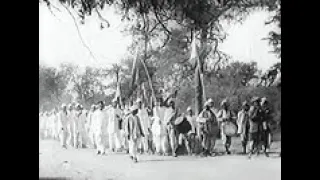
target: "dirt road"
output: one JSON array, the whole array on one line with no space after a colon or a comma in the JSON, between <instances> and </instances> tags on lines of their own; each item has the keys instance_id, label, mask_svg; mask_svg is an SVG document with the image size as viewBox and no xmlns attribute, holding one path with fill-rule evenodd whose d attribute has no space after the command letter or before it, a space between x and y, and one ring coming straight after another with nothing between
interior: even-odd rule
<instances>
[{"instance_id":1,"label":"dirt road","mask_svg":"<svg viewBox=\"0 0 320 180\"><path fill-rule=\"evenodd\" d=\"M245 156L235 155L211 157L206 158L182 156L176 158L172 157L165 157L146 155L139 156L139 163L135 164L129 159L128 155L120 153L116 154L109 154L105 156L96 156L93 149L62 149L57 141L49 140L41 140L39 143L39 177L43 178L47 177L54 178L106 180L122 180L126 179L135 180L161 180L165 179L186 180L204 180L208 179L225 180L281 180L281 158L275 157L271 157L267 158L263 156L254 157L249 161Z\"/></svg>"}]
</instances>

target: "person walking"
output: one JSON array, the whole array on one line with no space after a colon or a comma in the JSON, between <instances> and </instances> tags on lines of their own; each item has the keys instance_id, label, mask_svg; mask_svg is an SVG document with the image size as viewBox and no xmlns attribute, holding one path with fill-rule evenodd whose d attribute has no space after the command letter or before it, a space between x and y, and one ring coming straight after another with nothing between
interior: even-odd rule
<instances>
[{"instance_id":1,"label":"person walking","mask_svg":"<svg viewBox=\"0 0 320 180\"><path fill-rule=\"evenodd\" d=\"M117 101L115 98L112 102L112 106L108 111L108 129L109 147L110 151L115 152L116 152L121 149L120 134L119 124L121 113L120 109L118 107Z\"/></svg>"},{"instance_id":2,"label":"person walking","mask_svg":"<svg viewBox=\"0 0 320 180\"><path fill-rule=\"evenodd\" d=\"M186 149L189 156L190 155L191 155L190 143L189 138L189 133L192 129L192 124L191 126L190 120L189 122L187 118L183 113L183 115L179 117L175 120L175 124L177 132L178 138L178 146L176 152L179 152L179 149L183 147L183 144Z\"/></svg>"},{"instance_id":3,"label":"person walking","mask_svg":"<svg viewBox=\"0 0 320 180\"><path fill-rule=\"evenodd\" d=\"M138 111L138 107L137 105L133 105L131 108L131 113L132 113L128 118L125 125L129 143L129 148L130 158L136 163L138 162L137 155L137 147L139 139L144 136L142 128L141 122L138 115L137 116Z\"/></svg>"},{"instance_id":4,"label":"person walking","mask_svg":"<svg viewBox=\"0 0 320 180\"><path fill-rule=\"evenodd\" d=\"M63 148L67 148L66 145L68 133L68 115L67 106L64 104L62 104L61 108L62 108L60 112L58 114L58 131L59 129L58 133L60 137L60 143Z\"/></svg>"},{"instance_id":5,"label":"person walking","mask_svg":"<svg viewBox=\"0 0 320 180\"><path fill-rule=\"evenodd\" d=\"M261 115L260 102L260 98L258 97L253 97L251 101L252 105L249 110L249 122L250 126L249 131L249 149L250 151L248 157L250 159L253 153L254 154L256 150L258 156L259 154L259 148L260 134L259 127L261 123Z\"/></svg>"},{"instance_id":6,"label":"person walking","mask_svg":"<svg viewBox=\"0 0 320 180\"><path fill-rule=\"evenodd\" d=\"M141 121L142 129L145 136L145 137L140 139L141 141L139 143L138 148L141 154L142 153L147 152L149 149L148 144L149 128L150 130L149 122L150 122L147 110L145 107L143 107L142 101L139 97L136 102L138 107L138 115Z\"/></svg>"},{"instance_id":7,"label":"person walking","mask_svg":"<svg viewBox=\"0 0 320 180\"><path fill-rule=\"evenodd\" d=\"M237 120L238 130L237 134L241 135L240 136L243 152L243 154L246 154L249 132L250 125L249 122L249 116L248 111L250 106L249 105L246 100L242 104L242 108L238 113Z\"/></svg>"},{"instance_id":8,"label":"person walking","mask_svg":"<svg viewBox=\"0 0 320 180\"><path fill-rule=\"evenodd\" d=\"M83 148L85 144L85 115L80 104L78 104L77 107L77 109L75 117L75 132L76 148Z\"/></svg>"},{"instance_id":9,"label":"person walking","mask_svg":"<svg viewBox=\"0 0 320 180\"><path fill-rule=\"evenodd\" d=\"M210 108L209 102L206 102L204 105L204 109L201 111L196 121L197 121L198 125L198 131L199 139L201 143L202 147L202 150L201 155L204 156L209 156L213 155L210 151L212 147L214 147L215 142L217 137L218 132L218 123L216 117Z\"/></svg>"},{"instance_id":10,"label":"person walking","mask_svg":"<svg viewBox=\"0 0 320 180\"><path fill-rule=\"evenodd\" d=\"M271 110L269 107L268 101L266 97L264 97L262 98L261 99L260 105L261 109L261 124L262 122L261 129L261 140L262 144L264 147L264 152L267 157L269 156L268 151L270 148L272 140L272 135L270 127L271 115Z\"/></svg>"},{"instance_id":11,"label":"person walking","mask_svg":"<svg viewBox=\"0 0 320 180\"><path fill-rule=\"evenodd\" d=\"M190 148L191 154L196 153L197 143L198 142L197 135L197 128L196 117L193 113L191 107L189 106L186 111L187 111L187 113L186 117L189 122L191 125L191 129L188 133L188 137L190 145Z\"/></svg>"},{"instance_id":12,"label":"person walking","mask_svg":"<svg viewBox=\"0 0 320 180\"><path fill-rule=\"evenodd\" d=\"M87 122L86 126L88 135L88 138L89 142L88 143L91 148L96 149L96 144L94 134L94 128L93 124L94 125L93 121L94 114L97 108L97 106L93 104L91 107L90 111L88 113L87 118Z\"/></svg>"},{"instance_id":13,"label":"person walking","mask_svg":"<svg viewBox=\"0 0 320 180\"><path fill-rule=\"evenodd\" d=\"M104 143L106 142L104 130L108 127L106 126L107 121L106 114L104 111L104 106L105 108L103 101L100 101L97 106L97 110L95 112L93 116L93 129L95 141L97 148L97 155L105 155L106 144Z\"/></svg>"},{"instance_id":14,"label":"person walking","mask_svg":"<svg viewBox=\"0 0 320 180\"><path fill-rule=\"evenodd\" d=\"M75 147L74 136L74 129L75 113L74 108L72 104L69 105L68 118L68 137L67 142L69 146Z\"/></svg>"},{"instance_id":15,"label":"person walking","mask_svg":"<svg viewBox=\"0 0 320 180\"><path fill-rule=\"evenodd\" d=\"M169 137L169 144L171 151L173 157L177 157L176 151L178 146L177 145L177 136L176 127L174 123L177 117L177 110L176 110L174 101L169 101L169 107L166 108L164 117L164 121L165 129L167 137ZM167 146L166 145L164 140L162 145L163 147L163 148L166 153L168 152Z\"/></svg>"},{"instance_id":16,"label":"person walking","mask_svg":"<svg viewBox=\"0 0 320 180\"><path fill-rule=\"evenodd\" d=\"M225 147L225 150L227 154L231 154L230 150L231 142L231 136L227 135L225 132L225 125L226 127L227 123L230 123L232 119L231 116L231 111L230 111L228 103L226 99L224 99L221 103L220 105L222 109L221 108L217 114L218 121L219 121L221 125L220 128L221 136L223 143Z\"/></svg>"}]
</instances>

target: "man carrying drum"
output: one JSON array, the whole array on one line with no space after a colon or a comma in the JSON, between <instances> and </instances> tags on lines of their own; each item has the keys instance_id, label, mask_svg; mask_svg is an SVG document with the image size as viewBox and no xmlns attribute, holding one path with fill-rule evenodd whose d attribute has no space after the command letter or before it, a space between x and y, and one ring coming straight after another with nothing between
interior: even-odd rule
<instances>
[{"instance_id":1,"label":"man carrying drum","mask_svg":"<svg viewBox=\"0 0 320 180\"><path fill-rule=\"evenodd\" d=\"M222 109L217 113L218 121L220 121L221 125L220 127L221 129L221 137L227 154L231 154L230 149L231 143L231 139L232 135L235 135L237 130L236 126L233 124L231 116L231 112L229 108L229 106L226 99L222 101L220 105L221 105Z\"/></svg>"},{"instance_id":2,"label":"man carrying drum","mask_svg":"<svg viewBox=\"0 0 320 180\"><path fill-rule=\"evenodd\" d=\"M202 146L202 150L201 154L202 156L206 156L211 155L210 148L214 146L215 142L217 137L218 131L218 124L216 118L216 117L212 111L211 111L208 100L204 105L204 109L202 111L199 115L197 119L198 127L198 133L200 141Z\"/></svg>"},{"instance_id":3,"label":"man carrying drum","mask_svg":"<svg viewBox=\"0 0 320 180\"><path fill-rule=\"evenodd\" d=\"M191 155L191 152L189 140L189 133L192 129L192 125L191 124L188 120L185 115L183 115L179 117L175 120L175 125L177 130L178 138L179 139L178 142L177 153L178 151L178 149L184 144L186 149L188 153L188 155Z\"/></svg>"}]
</instances>

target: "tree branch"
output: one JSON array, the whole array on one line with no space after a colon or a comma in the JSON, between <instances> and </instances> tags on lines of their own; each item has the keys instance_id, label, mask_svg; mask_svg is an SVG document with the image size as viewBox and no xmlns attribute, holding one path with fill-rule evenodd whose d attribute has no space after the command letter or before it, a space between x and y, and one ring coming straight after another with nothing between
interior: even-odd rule
<instances>
[{"instance_id":1,"label":"tree branch","mask_svg":"<svg viewBox=\"0 0 320 180\"><path fill-rule=\"evenodd\" d=\"M53 16L58 19L59 22L61 22L61 21L55 14L52 9L53 8L58 11L61 12L61 10L52 4L51 5L50 1L43 1L45 2L48 9Z\"/></svg>"},{"instance_id":2,"label":"tree branch","mask_svg":"<svg viewBox=\"0 0 320 180\"><path fill-rule=\"evenodd\" d=\"M62 6L66 9L68 13L72 18L75 25L80 39L83 45L89 52L93 59L96 60L96 59L93 53L89 47L84 41L82 37L81 33L75 18L71 12L68 8L68 7L64 5L64 4L59 1Z\"/></svg>"},{"instance_id":3,"label":"tree branch","mask_svg":"<svg viewBox=\"0 0 320 180\"><path fill-rule=\"evenodd\" d=\"M155 16L157 20L165 31L170 35L172 35L172 34L163 23L161 18L161 21L160 18L158 15L157 11L154 11Z\"/></svg>"},{"instance_id":4,"label":"tree branch","mask_svg":"<svg viewBox=\"0 0 320 180\"><path fill-rule=\"evenodd\" d=\"M97 8L98 7L95 8L97 15L98 13L98 16L100 19L101 20L107 24L107 28L111 27L110 26L110 25L109 21L104 18L101 14Z\"/></svg>"}]
</instances>

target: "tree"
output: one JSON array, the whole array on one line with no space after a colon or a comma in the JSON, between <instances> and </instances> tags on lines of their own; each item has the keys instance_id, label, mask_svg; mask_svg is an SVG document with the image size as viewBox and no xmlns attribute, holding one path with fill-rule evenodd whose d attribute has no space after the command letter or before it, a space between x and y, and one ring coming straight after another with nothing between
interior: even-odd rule
<instances>
[{"instance_id":1,"label":"tree","mask_svg":"<svg viewBox=\"0 0 320 180\"><path fill-rule=\"evenodd\" d=\"M279 63L276 63L267 70L260 78L260 80L259 85L268 86L266 87L271 86L276 82L278 84L279 81L280 83L279 85L281 85L281 66L281 62L277 62Z\"/></svg>"},{"instance_id":2,"label":"tree","mask_svg":"<svg viewBox=\"0 0 320 180\"><path fill-rule=\"evenodd\" d=\"M52 109L53 106L60 103L63 92L64 91L66 87L66 83L62 75L58 73L58 71L56 68L39 65L39 108L43 108L43 106L47 106L49 107L45 109ZM49 103L46 102L51 102Z\"/></svg>"},{"instance_id":3,"label":"tree","mask_svg":"<svg viewBox=\"0 0 320 180\"><path fill-rule=\"evenodd\" d=\"M271 31L266 39L269 40L269 44L273 46L273 53L275 53L279 59L280 57L281 59L281 0L274 0L276 1L271 1L269 7L268 5L268 10L275 13L276 14L271 17L271 20L267 21L266 24L276 24L278 29L276 30Z\"/></svg>"},{"instance_id":4,"label":"tree","mask_svg":"<svg viewBox=\"0 0 320 180\"><path fill-rule=\"evenodd\" d=\"M200 39L200 47L201 51L206 51L211 43L215 44L214 53L215 55L219 41L224 39L221 21L226 20L239 20L252 9L264 7L269 5L269 1L257 0L214 0L216 1L208 0L183 0L185 1L177 0L159 0L161 1L153 0L121 0L117 1L111 0L100 0L96 1L90 0L57 0L67 9L65 5L68 5L79 11L79 16L83 19L95 12L99 15L99 10L103 9L106 5L114 5L120 9L120 12L124 18L130 20L133 14L135 18L143 21L143 26L145 38L145 45L148 41L147 32L150 32L150 25L155 23L154 27L160 26L167 37L171 37L170 24L172 27L172 24L184 27L190 30L190 37L193 37L193 33L197 33L197 38ZM200 62L199 66L202 71L206 57L207 56L200 56ZM202 90L198 88L195 93L198 98L199 94ZM45 2L50 6L50 0L43 0L39 2ZM201 100L197 98L196 103L201 104ZM202 105L199 105L197 111L200 112ZM145 53L145 60L147 55L146 53ZM139 24L136 25L139 29ZM148 50L145 47L145 52ZM197 87L200 84L196 84ZM100 14L100 19L102 19Z\"/></svg>"}]
</instances>

